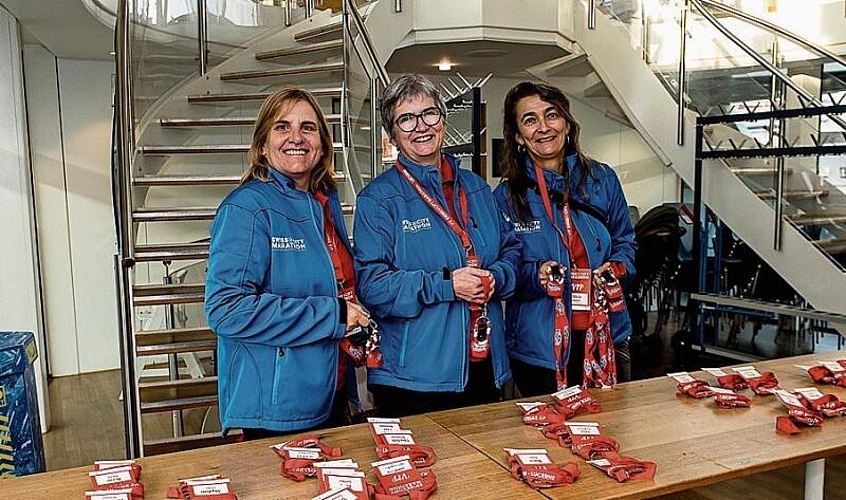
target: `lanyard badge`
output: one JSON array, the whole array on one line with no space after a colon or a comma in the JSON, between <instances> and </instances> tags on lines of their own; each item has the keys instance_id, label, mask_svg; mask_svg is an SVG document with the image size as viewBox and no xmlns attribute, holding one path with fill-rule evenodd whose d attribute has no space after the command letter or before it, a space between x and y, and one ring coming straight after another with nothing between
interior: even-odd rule
<instances>
[{"instance_id":1,"label":"lanyard badge","mask_svg":"<svg viewBox=\"0 0 846 500\"><path fill-rule=\"evenodd\" d=\"M481 309L472 325L471 346L471 361L479 361L484 360L488 356L490 349L489 341L492 325L487 313L487 303Z\"/></svg>"}]
</instances>

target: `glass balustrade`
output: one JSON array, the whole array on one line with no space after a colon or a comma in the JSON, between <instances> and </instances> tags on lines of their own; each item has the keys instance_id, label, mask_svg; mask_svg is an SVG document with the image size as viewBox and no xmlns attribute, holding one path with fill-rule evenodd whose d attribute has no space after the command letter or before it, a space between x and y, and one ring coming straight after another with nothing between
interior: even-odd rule
<instances>
[{"instance_id":1,"label":"glass balustrade","mask_svg":"<svg viewBox=\"0 0 846 500\"><path fill-rule=\"evenodd\" d=\"M790 39L757 26L730 12L708 6L709 1L692 2L686 15L685 50L685 107L701 116L733 115L810 105L809 100L775 79L760 59L782 69L793 86L825 105L846 104L846 68ZM846 259L846 197L840 187L846 188L846 168L840 168L839 157L811 155L784 158L784 188L782 200L776 200L776 158L758 159L729 159L714 161L735 172L751 191L773 207L781 202L786 218L840 266ZM632 47L642 51L644 59L669 92L677 98L678 92L682 10L686 2L678 0L611 0L598 3L598 10L613 19L620 28L626 30ZM798 118L735 123L709 126L705 132L707 144L713 149L730 150L738 149L846 144L842 117ZM740 0L729 4L746 14L759 18L836 53L846 40L846 19L843 14L843 3L830 1L795 1L765 2ZM729 32L744 42L759 58L755 58L737 45L698 10L696 4L702 5Z\"/></svg>"}]
</instances>

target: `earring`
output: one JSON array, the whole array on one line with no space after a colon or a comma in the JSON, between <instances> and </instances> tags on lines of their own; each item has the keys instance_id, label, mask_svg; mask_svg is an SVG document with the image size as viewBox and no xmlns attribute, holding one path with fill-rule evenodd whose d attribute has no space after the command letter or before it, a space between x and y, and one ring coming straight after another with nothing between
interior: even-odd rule
<instances>
[{"instance_id":1,"label":"earring","mask_svg":"<svg viewBox=\"0 0 846 500\"><path fill-rule=\"evenodd\" d=\"M519 144L517 148L518 153L525 153L526 149L524 145L523 144Z\"/></svg>"}]
</instances>

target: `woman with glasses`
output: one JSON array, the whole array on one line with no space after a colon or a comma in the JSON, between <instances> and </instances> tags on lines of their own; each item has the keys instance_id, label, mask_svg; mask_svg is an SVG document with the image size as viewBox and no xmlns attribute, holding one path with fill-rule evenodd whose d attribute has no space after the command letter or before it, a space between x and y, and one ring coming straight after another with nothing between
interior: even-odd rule
<instances>
[{"instance_id":1,"label":"woman with glasses","mask_svg":"<svg viewBox=\"0 0 846 500\"><path fill-rule=\"evenodd\" d=\"M522 396L548 394L569 385L609 386L629 378L628 338L632 328L618 280L634 274L634 232L622 186L613 169L589 158L581 151L579 143L580 126L571 113L569 100L558 88L524 81L512 88L505 98L503 124L504 151L503 182L495 189L495 197L505 216L511 219L522 246L522 259L517 290L506 306L510 358L516 385Z\"/></svg>"},{"instance_id":2,"label":"woman with glasses","mask_svg":"<svg viewBox=\"0 0 846 500\"><path fill-rule=\"evenodd\" d=\"M381 102L382 124L400 153L394 166L372 181L358 196L354 231L358 297L376 319L381 336L381 365L368 369L368 387L382 416L396 417L500 400L501 386L510 378L500 301L513 294L520 250L511 226L500 218L488 183L468 170L459 168L456 158L441 152L446 126L446 106L434 84L420 75L403 75L386 88Z\"/></svg>"}]
</instances>

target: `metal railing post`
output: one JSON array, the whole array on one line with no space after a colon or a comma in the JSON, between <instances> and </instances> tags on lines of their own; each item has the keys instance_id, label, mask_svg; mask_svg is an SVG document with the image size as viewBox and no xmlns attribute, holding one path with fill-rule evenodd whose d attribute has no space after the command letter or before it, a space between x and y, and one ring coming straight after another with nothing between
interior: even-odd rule
<instances>
[{"instance_id":1,"label":"metal railing post","mask_svg":"<svg viewBox=\"0 0 846 500\"><path fill-rule=\"evenodd\" d=\"M371 166L371 180L375 178L379 173L379 169L382 160L381 149L381 133L379 125L378 112L378 103L379 81L375 75L370 78L370 132L372 157Z\"/></svg>"},{"instance_id":2,"label":"metal railing post","mask_svg":"<svg viewBox=\"0 0 846 500\"><path fill-rule=\"evenodd\" d=\"M119 0L116 24L115 58L116 62L116 82L115 113L117 122L115 138L116 162L113 173L113 191L115 196L118 251L115 259L118 300L118 312L121 352L121 369L126 447L127 458L141 457L143 453L139 403L137 390L134 353L132 291L132 272L134 265L134 248L132 244L132 190L131 177L134 146L134 127L131 79L131 16L129 0Z\"/></svg>"},{"instance_id":3,"label":"metal railing post","mask_svg":"<svg viewBox=\"0 0 846 500\"><path fill-rule=\"evenodd\" d=\"M775 158L776 165L775 178L775 199L774 216L773 249L780 252L782 244L783 216L784 200L784 156L779 156ZM776 109L781 109L784 103L783 98L783 91L784 87L774 74L771 81L771 102ZM775 148L782 147L785 130L785 121L783 118L778 120L778 133L774 133L773 128L775 124L775 120L770 120L771 130L770 134L771 140L771 146ZM776 38L772 45L772 65L778 66L780 57L778 41Z\"/></svg>"},{"instance_id":4,"label":"metal railing post","mask_svg":"<svg viewBox=\"0 0 846 500\"><path fill-rule=\"evenodd\" d=\"M677 144L681 147L684 143L684 124L685 102L686 72L686 30L688 7L689 0L685 0L680 12L680 41L678 85L678 100L677 123Z\"/></svg>"},{"instance_id":5,"label":"metal railing post","mask_svg":"<svg viewBox=\"0 0 846 500\"><path fill-rule=\"evenodd\" d=\"M207 11L206 0L197 0L198 34L198 43L200 74L204 76L207 72L208 64L208 50L207 27Z\"/></svg>"},{"instance_id":6,"label":"metal railing post","mask_svg":"<svg viewBox=\"0 0 846 500\"><path fill-rule=\"evenodd\" d=\"M588 5L587 19L588 25L588 29L593 30L596 26L596 5L595 0L589 0Z\"/></svg>"},{"instance_id":7,"label":"metal railing post","mask_svg":"<svg viewBox=\"0 0 846 500\"><path fill-rule=\"evenodd\" d=\"M395 0L394 3L394 9L395 13L401 13L402 11L402 0Z\"/></svg>"},{"instance_id":8,"label":"metal railing post","mask_svg":"<svg viewBox=\"0 0 846 500\"><path fill-rule=\"evenodd\" d=\"M315 0L306 0L305 3L305 18L307 19L311 18L314 12L315 8Z\"/></svg>"},{"instance_id":9,"label":"metal railing post","mask_svg":"<svg viewBox=\"0 0 846 500\"><path fill-rule=\"evenodd\" d=\"M285 11L284 15L285 21L285 26L292 26L292 5L295 0L285 0Z\"/></svg>"}]
</instances>

